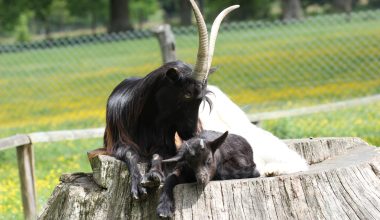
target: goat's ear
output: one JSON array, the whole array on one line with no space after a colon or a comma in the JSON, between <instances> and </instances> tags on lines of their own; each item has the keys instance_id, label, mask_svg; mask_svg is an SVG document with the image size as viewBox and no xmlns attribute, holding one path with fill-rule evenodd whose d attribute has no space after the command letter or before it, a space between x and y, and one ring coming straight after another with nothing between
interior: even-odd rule
<instances>
[{"instance_id":1,"label":"goat's ear","mask_svg":"<svg viewBox=\"0 0 380 220\"><path fill-rule=\"evenodd\" d=\"M219 67L211 67L209 71L209 75L213 74L218 68Z\"/></svg>"},{"instance_id":2,"label":"goat's ear","mask_svg":"<svg viewBox=\"0 0 380 220\"><path fill-rule=\"evenodd\" d=\"M167 70L166 75L166 76L170 81L175 82L179 80L180 76L180 75L179 71L175 68L171 68Z\"/></svg>"},{"instance_id":3,"label":"goat's ear","mask_svg":"<svg viewBox=\"0 0 380 220\"><path fill-rule=\"evenodd\" d=\"M175 137L174 139L177 152L181 147L182 143L183 145L183 141L182 139L179 135L178 132L175 132Z\"/></svg>"},{"instance_id":4,"label":"goat's ear","mask_svg":"<svg viewBox=\"0 0 380 220\"><path fill-rule=\"evenodd\" d=\"M228 131L227 131L221 135L221 136L210 142L210 147L212 151L213 155L214 154L216 150L220 147L225 140L228 135Z\"/></svg>"}]
</instances>

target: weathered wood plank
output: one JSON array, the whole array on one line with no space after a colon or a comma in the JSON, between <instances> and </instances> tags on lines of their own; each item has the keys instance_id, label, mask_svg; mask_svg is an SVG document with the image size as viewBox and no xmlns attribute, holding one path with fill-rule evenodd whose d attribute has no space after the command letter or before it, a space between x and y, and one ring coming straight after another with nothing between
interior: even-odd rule
<instances>
[{"instance_id":1,"label":"weathered wood plank","mask_svg":"<svg viewBox=\"0 0 380 220\"><path fill-rule=\"evenodd\" d=\"M16 147L21 146L32 143L49 142L53 142L69 140L85 139L92 138L98 138L103 137L104 133L104 128L95 128L91 129L67 130L57 131L41 132L37 132L28 134L20 134L5 138L0 139L0 151L3 150Z\"/></svg>"},{"instance_id":2,"label":"weathered wood plank","mask_svg":"<svg viewBox=\"0 0 380 220\"><path fill-rule=\"evenodd\" d=\"M20 135L16 135L6 138L0 139L0 151L3 150L16 147L21 146L32 143L27 135L19 134Z\"/></svg>"},{"instance_id":3,"label":"weathered wood plank","mask_svg":"<svg viewBox=\"0 0 380 220\"><path fill-rule=\"evenodd\" d=\"M94 128L96 129L92 129L70 130L54 131L46 132L41 132L31 133L28 135L33 143L46 142L54 142L68 140L84 139L91 138L96 138L103 137L104 133L104 128Z\"/></svg>"},{"instance_id":4,"label":"weathered wood plank","mask_svg":"<svg viewBox=\"0 0 380 220\"><path fill-rule=\"evenodd\" d=\"M36 193L35 188L34 165L34 155L32 145L28 144L29 145L17 146L17 157L21 189L23 206L24 215L25 219L30 220L36 219L37 214L36 207Z\"/></svg>"},{"instance_id":5,"label":"weathered wood plank","mask_svg":"<svg viewBox=\"0 0 380 220\"><path fill-rule=\"evenodd\" d=\"M259 113L253 114L249 114L248 117L253 123L265 120L270 120L288 117L300 116L305 115L324 112L329 112L335 110L364 105L368 105L368 104L380 101L380 95L369 96L360 98L337 102L325 104L314 106L293 109L278 111Z\"/></svg>"},{"instance_id":6,"label":"weathered wood plank","mask_svg":"<svg viewBox=\"0 0 380 220\"><path fill-rule=\"evenodd\" d=\"M376 219L380 214L380 151L357 138L322 138L316 139L288 140L297 149L302 150L311 161L320 161L311 165L310 171L274 177L210 182L204 190L195 184L185 184L179 185L174 189L175 201L175 211L173 219L282 219ZM39 218L48 220L52 216L60 216L60 219L157 219L155 212L159 190L144 202L133 202L129 197L129 177L124 164L108 156L99 156L90 160L95 174L77 174L66 176L57 188ZM322 153L314 152L320 150L326 151Z\"/></svg>"}]
</instances>

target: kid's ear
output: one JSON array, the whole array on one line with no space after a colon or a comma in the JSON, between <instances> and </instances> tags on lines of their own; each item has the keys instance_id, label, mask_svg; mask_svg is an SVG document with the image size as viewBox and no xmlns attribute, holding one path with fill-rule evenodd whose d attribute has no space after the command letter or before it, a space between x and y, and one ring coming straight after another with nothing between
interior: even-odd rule
<instances>
[{"instance_id":1,"label":"kid's ear","mask_svg":"<svg viewBox=\"0 0 380 220\"><path fill-rule=\"evenodd\" d=\"M170 81L175 82L179 80L181 74L179 72L176 68L171 68L167 70L166 75L166 76Z\"/></svg>"},{"instance_id":2,"label":"kid's ear","mask_svg":"<svg viewBox=\"0 0 380 220\"><path fill-rule=\"evenodd\" d=\"M228 131L227 131L221 135L221 136L210 142L210 147L212 151L213 155L214 154L216 150L220 147L225 140L228 135Z\"/></svg>"},{"instance_id":3,"label":"kid's ear","mask_svg":"<svg viewBox=\"0 0 380 220\"><path fill-rule=\"evenodd\" d=\"M182 143L183 145L183 141L182 139L179 135L178 132L175 132L175 141L174 139L175 143L175 144L177 152L178 152L178 151L181 147Z\"/></svg>"}]
</instances>

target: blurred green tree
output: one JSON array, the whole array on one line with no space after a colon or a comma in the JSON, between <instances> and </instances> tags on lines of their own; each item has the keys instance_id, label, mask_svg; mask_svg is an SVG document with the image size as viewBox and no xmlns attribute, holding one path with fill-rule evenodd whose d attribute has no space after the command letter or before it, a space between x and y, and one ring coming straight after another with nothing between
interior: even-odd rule
<instances>
[{"instance_id":1,"label":"blurred green tree","mask_svg":"<svg viewBox=\"0 0 380 220\"><path fill-rule=\"evenodd\" d=\"M285 20L299 19L303 18L303 12L300 0L281 0L282 15L282 19Z\"/></svg>"},{"instance_id":2,"label":"blurred green tree","mask_svg":"<svg viewBox=\"0 0 380 220\"><path fill-rule=\"evenodd\" d=\"M109 8L110 10L110 19L108 28L108 32L112 33L113 32L117 32L129 30L133 29L130 18L130 0L110 0Z\"/></svg>"},{"instance_id":3,"label":"blurred green tree","mask_svg":"<svg viewBox=\"0 0 380 220\"><path fill-rule=\"evenodd\" d=\"M27 9L27 8L26 4L27 0L0 0L0 31L6 31L4 32L13 31L17 24L19 23L20 17Z\"/></svg>"},{"instance_id":4,"label":"blurred green tree","mask_svg":"<svg viewBox=\"0 0 380 220\"><path fill-rule=\"evenodd\" d=\"M29 7L34 13L35 19L36 19L43 24L45 32L45 36L47 39L51 38L50 34L51 34L49 19L51 15L51 8L53 1L54 0L28 0L27 2Z\"/></svg>"},{"instance_id":5,"label":"blurred green tree","mask_svg":"<svg viewBox=\"0 0 380 220\"><path fill-rule=\"evenodd\" d=\"M78 17L88 17L90 18L91 28L94 35L96 32L97 23L100 21L103 22L107 21L108 12L107 7L108 9L108 0L66 0L67 2L67 7L71 15Z\"/></svg>"},{"instance_id":6,"label":"blurred green tree","mask_svg":"<svg viewBox=\"0 0 380 220\"><path fill-rule=\"evenodd\" d=\"M241 6L236 13L232 13L229 15L230 19L235 20L257 19L268 18L270 13L271 6L275 0L217 0L210 0L205 2L206 14L209 21L215 18L219 12L228 6L238 4Z\"/></svg>"},{"instance_id":7,"label":"blurred green tree","mask_svg":"<svg viewBox=\"0 0 380 220\"><path fill-rule=\"evenodd\" d=\"M28 13L24 13L20 16L19 23L15 28L15 32L16 40L19 42L26 42L30 40L30 32L28 26L29 16L28 18Z\"/></svg>"},{"instance_id":8,"label":"blurred green tree","mask_svg":"<svg viewBox=\"0 0 380 220\"><path fill-rule=\"evenodd\" d=\"M130 4L131 12L131 17L133 21L137 22L140 29L142 28L144 22L146 22L150 16L156 12L159 8L159 4L158 4L157 0L131 0Z\"/></svg>"},{"instance_id":9,"label":"blurred green tree","mask_svg":"<svg viewBox=\"0 0 380 220\"><path fill-rule=\"evenodd\" d=\"M189 1L183 0L179 1L177 0L159 0L160 5L164 13L164 18L165 22L170 23L178 23L182 26L187 26L191 25L192 21L192 10ZM202 4L198 4L201 10L202 12L204 4L203 6L204 1L201 1ZM179 23L175 21L179 19Z\"/></svg>"},{"instance_id":10,"label":"blurred green tree","mask_svg":"<svg viewBox=\"0 0 380 220\"><path fill-rule=\"evenodd\" d=\"M369 7L372 8L380 8L380 0L369 0L368 3Z\"/></svg>"}]
</instances>

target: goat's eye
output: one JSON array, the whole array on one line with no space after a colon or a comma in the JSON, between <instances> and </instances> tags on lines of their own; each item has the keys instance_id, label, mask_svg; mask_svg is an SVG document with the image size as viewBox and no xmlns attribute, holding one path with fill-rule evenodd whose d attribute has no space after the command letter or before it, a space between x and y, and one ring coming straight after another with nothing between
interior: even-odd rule
<instances>
[{"instance_id":1,"label":"goat's eye","mask_svg":"<svg viewBox=\"0 0 380 220\"><path fill-rule=\"evenodd\" d=\"M211 158L208 158L207 162L205 163L209 166L210 166L212 161Z\"/></svg>"},{"instance_id":2,"label":"goat's eye","mask_svg":"<svg viewBox=\"0 0 380 220\"><path fill-rule=\"evenodd\" d=\"M192 94L189 92L185 92L184 97L185 99L189 99L192 98Z\"/></svg>"}]
</instances>

